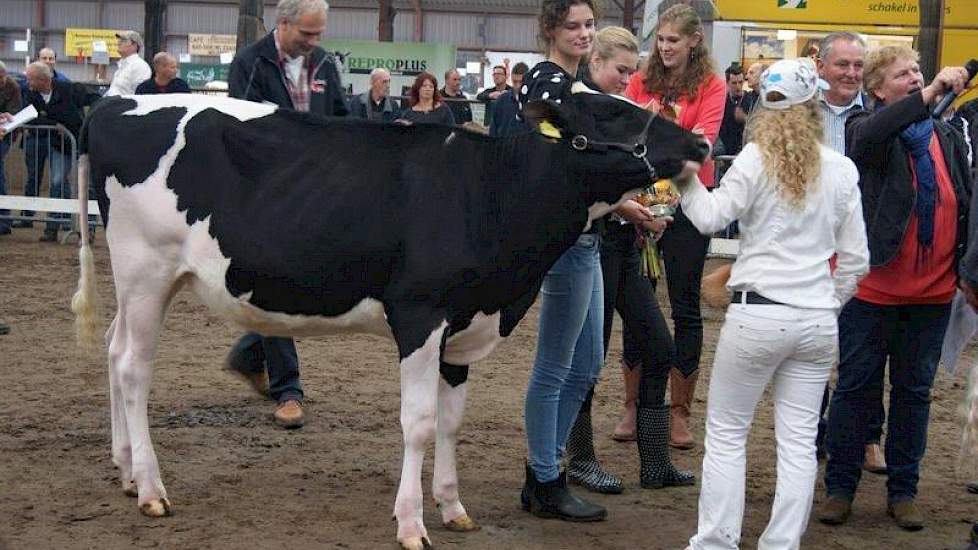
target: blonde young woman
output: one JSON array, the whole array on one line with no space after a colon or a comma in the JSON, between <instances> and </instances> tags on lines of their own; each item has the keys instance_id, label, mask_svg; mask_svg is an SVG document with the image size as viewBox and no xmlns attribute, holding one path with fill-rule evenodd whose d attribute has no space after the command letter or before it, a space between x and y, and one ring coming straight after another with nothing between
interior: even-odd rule
<instances>
[{"instance_id":1,"label":"blonde young woman","mask_svg":"<svg viewBox=\"0 0 978 550\"><path fill-rule=\"evenodd\" d=\"M745 497L746 444L755 409L768 383L773 384L777 448L777 483L771 519L757 546L761 550L798 548L810 515L817 469L815 442L821 397L838 353L837 313L853 294L859 278L867 272L869 256L856 168L850 160L822 145L821 116L814 98L820 82L810 64L797 60L780 60L761 76L760 105L748 126L748 142L714 192L708 192L698 181L682 186L682 206L696 228L707 235L740 219L741 249L726 286L734 292L717 345L707 401L706 437L697 533L689 540L692 550L739 548ZM829 259L837 255L835 272L830 270Z\"/></svg>"},{"instance_id":2,"label":"blonde young woman","mask_svg":"<svg viewBox=\"0 0 978 550\"><path fill-rule=\"evenodd\" d=\"M601 268L604 287L604 349L606 354L611 334L614 312L618 311L628 332L634 335L642 366L628 374L641 379L634 383L634 399L637 403L638 428L636 437L641 460L640 481L645 489L694 484L692 473L678 470L672 464L668 447L669 409L663 402L670 370L675 361L675 348L665 320L656 300L650 280L642 275L640 252L636 242L636 223L655 235L661 235L672 218L654 218L647 208L635 201L626 201L606 224L601 243ZM637 68L639 45L632 33L621 27L604 27L596 34L585 80L588 85L605 93L621 94ZM591 417L592 388L581 407L567 443L568 478L591 491L605 493L621 493L621 480L601 467L594 450Z\"/></svg>"}]
</instances>

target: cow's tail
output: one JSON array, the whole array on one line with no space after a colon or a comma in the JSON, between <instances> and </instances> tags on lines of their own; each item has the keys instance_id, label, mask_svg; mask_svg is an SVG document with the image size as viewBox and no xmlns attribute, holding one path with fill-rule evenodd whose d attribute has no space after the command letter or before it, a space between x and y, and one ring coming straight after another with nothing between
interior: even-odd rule
<instances>
[{"instance_id":1,"label":"cow's tail","mask_svg":"<svg viewBox=\"0 0 978 550\"><path fill-rule=\"evenodd\" d=\"M78 287L73 297L71 305L75 318L76 341L81 348L87 351L93 350L96 346L96 338L98 305L95 275L95 264L88 229L88 192L90 177L90 169L89 154L80 155L78 167L78 187L81 227L81 245L79 253L80 271Z\"/></svg>"},{"instance_id":2,"label":"cow's tail","mask_svg":"<svg viewBox=\"0 0 978 550\"><path fill-rule=\"evenodd\" d=\"M972 366L969 382L964 404L964 424L961 445L961 454L962 464L969 476L975 474L978 469L978 366Z\"/></svg>"}]
</instances>

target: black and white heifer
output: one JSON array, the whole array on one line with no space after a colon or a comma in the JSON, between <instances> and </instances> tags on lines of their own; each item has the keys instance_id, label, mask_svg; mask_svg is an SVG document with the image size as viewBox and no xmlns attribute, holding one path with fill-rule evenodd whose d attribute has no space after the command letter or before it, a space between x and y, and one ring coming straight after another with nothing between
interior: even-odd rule
<instances>
[{"instance_id":1,"label":"black and white heifer","mask_svg":"<svg viewBox=\"0 0 978 550\"><path fill-rule=\"evenodd\" d=\"M90 179L104 218L119 308L106 334L110 375L113 462L119 467L125 493L138 495L138 506L148 516L165 516L171 511L148 430L147 401L157 339L169 301L180 288L187 285L205 304L246 329L269 335L314 335L350 331L392 336L399 350L402 399L403 470L394 508L398 542L412 550L429 544L422 520L421 472L425 444L434 434L436 443L433 491L446 526L463 531L476 528L458 499L455 456L456 434L463 414L467 365L483 358L514 329L535 298L545 273L590 222L655 177L667 177L696 170L707 152L703 140L621 99L584 90L562 103L533 103L531 111L560 130L562 138L532 134L498 140L449 126L397 126L342 119L319 119L260 104L207 96L167 95L104 99L89 116L81 140L80 189L84 192ZM82 341L93 341L95 293L91 250L83 232L79 289L73 302Z\"/></svg>"}]
</instances>

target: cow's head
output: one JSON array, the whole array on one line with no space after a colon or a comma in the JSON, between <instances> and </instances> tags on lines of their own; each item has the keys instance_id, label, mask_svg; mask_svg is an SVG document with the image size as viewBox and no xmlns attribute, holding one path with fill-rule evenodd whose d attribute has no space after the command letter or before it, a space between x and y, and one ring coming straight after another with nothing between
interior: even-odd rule
<instances>
[{"instance_id":1,"label":"cow's head","mask_svg":"<svg viewBox=\"0 0 978 550\"><path fill-rule=\"evenodd\" d=\"M526 119L546 137L560 141L573 151L572 169L583 176L593 219L608 212L633 190L642 188L661 178L687 179L698 171L708 155L711 146L705 139L643 109L627 99L594 91L577 82L572 89L573 93L559 104L553 101L532 101L523 109Z\"/></svg>"}]
</instances>

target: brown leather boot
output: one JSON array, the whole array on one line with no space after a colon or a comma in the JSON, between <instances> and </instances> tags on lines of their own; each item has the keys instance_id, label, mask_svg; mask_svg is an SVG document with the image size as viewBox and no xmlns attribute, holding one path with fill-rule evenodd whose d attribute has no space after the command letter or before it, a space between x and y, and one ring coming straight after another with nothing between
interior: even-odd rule
<instances>
[{"instance_id":1,"label":"brown leather boot","mask_svg":"<svg viewBox=\"0 0 978 550\"><path fill-rule=\"evenodd\" d=\"M670 372L671 411L670 434L670 446L683 450L691 449L695 446L695 442L688 428L688 420L690 416L690 409L698 377L698 371L685 378L677 369L673 368Z\"/></svg>"},{"instance_id":2,"label":"brown leather boot","mask_svg":"<svg viewBox=\"0 0 978 550\"><path fill-rule=\"evenodd\" d=\"M883 452L879 443L873 443L865 445L865 452L863 469L870 473L879 474L887 474L887 468Z\"/></svg>"},{"instance_id":3,"label":"brown leather boot","mask_svg":"<svg viewBox=\"0 0 978 550\"><path fill-rule=\"evenodd\" d=\"M641 377L641 362L630 366L622 359L622 368L625 385L624 411L621 420L615 428L612 437L613 440L621 442L636 441L636 420L638 396Z\"/></svg>"},{"instance_id":4,"label":"brown leather boot","mask_svg":"<svg viewBox=\"0 0 978 550\"><path fill-rule=\"evenodd\" d=\"M887 514L894 518L897 525L903 529L910 531L916 531L921 530L924 526L924 521L922 516L916 507L912 499L894 502L887 505Z\"/></svg>"}]
</instances>

